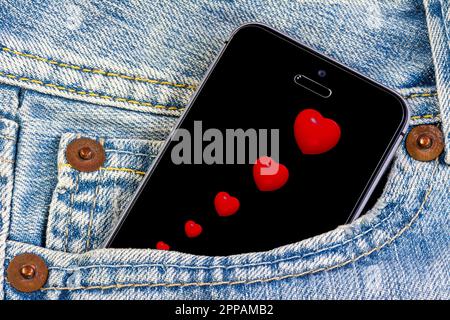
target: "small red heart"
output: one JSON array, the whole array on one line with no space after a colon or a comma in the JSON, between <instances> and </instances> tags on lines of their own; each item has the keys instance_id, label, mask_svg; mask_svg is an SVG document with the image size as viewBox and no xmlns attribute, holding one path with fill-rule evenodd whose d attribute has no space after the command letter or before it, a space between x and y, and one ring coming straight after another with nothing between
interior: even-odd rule
<instances>
[{"instance_id":1,"label":"small red heart","mask_svg":"<svg viewBox=\"0 0 450 320\"><path fill-rule=\"evenodd\" d=\"M341 132L339 125L334 120L323 117L318 111L311 109L305 109L300 112L295 119L294 128L294 133L296 142L302 153L307 154L320 154L328 151L336 146L340 138Z\"/></svg>"},{"instance_id":2,"label":"small red heart","mask_svg":"<svg viewBox=\"0 0 450 320\"><path fill-rule=\"evenodd\" d=\"M187 237L192 238L199 236L202 232L203 229L202 229L201 225L198 224L192 220L190 220L185 223L185 232L187 236Z\"/></svg>"},{"instance_id":3,"label":"small red heart","mask_svg":"<svg viewBox=\"0 0 450 320\"><path fill-rule=\"evenodd\" d=\"M170 246L164 242L163 241L159 241L158 243L157 241L156 248L156 249L161 250L170 250Z\"/></svg>"},{"instance_id":4,"label":"small red heart","mask_svg":"<svg viewBox=\"0 0 450 320\"><path fill-rule=\"evenodd\" d=\"M238 210L240 206L240 204L239 200L235 197L231 196L226 192L219 192L216 196L214 200L214 202L215 208L219 216L224 216L222 217L229 216L235 214Z\"/></svg>"},{"instance_id":5,"label":"small red heart","mask_svg":"<svg viewBox=\"0 0 450 320\"><path fill-rule=\"evenodd\" d=\"M253 167L253 174L254 178L257 188L261 191L274 191L282 187L287 181L289 177L289 172L287 168L282 164L277 163L274 159L266 156L258 158Z\"/></svg>"}]
</instances>

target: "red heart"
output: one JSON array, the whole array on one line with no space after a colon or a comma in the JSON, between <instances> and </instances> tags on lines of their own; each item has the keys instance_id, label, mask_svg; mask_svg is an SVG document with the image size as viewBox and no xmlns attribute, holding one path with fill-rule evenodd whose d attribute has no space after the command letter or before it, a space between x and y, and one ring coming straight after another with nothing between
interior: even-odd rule
<instances>
[{"instance_id":1,"label":"red heart","mask_svg":"<svg viewBox=\"0 0 450 320\"><path fill-rule=\"evenodd\" d=\"M195 222L191 220L190 220L185 223L185 232L187 236L187 237L192 238L199 236L202 232L203 229L202 229L201 225L200 225Z\"/></svg>"},{"instance_id":2,"label":"red heart","mask_svg":"<svg viewBox=\"0 0 450 320\"><path fill-rule=\"evenodd\" d=\"M219 192L216 196L214 200L214 202L215 208L219 216L224 216L222 217L229 216L235 214L238 210L240 206L240 204L239 200L235 197L231 196L226 192Z\"/></svg>"},{"instance_id":3,"label":"red heart","mask_svg":"<svg viewBox=\"0 0 450 320\"><path fill-rule=\"evenodd\" d=\"M253 169L253 174L254 178L257 188L261 191L274 191L282 187L287 181L289 177L289 172L287 168L283 165L278 163L273 159L267 156L263 156L258 159L255 163Z\"/></svg>"},{"instance_id":4,"label":"red heart","mask_svg":"<svg viewBox=\"0 0 450 320\"><path fill-rule=\"evenodd\" d=\"M341 132L339 125L334 120L323 117L318 111L311 109L305 109L298 114L295 120L294 129L294 133L297 144L303 154L320 154L328 151L336 146L340 138Z\"/></svg>"},{"instance_id":5,"label":"red heart","mask_svg":"<svg viewBox=\"0 0 450 320\"><path fill-rule=\"evenodd\" d=\"M157 241L156 248L156 249L161 250L170 250L170 246L164 242L163 241L159 241L158 243Z\"/></svg>"}]
</instances>

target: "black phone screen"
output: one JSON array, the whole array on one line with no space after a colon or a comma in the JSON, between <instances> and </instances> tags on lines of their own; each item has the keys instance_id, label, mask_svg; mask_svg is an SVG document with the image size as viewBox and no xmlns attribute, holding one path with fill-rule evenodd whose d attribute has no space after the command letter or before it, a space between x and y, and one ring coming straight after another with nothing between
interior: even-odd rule
<instances>
[{"instance_id":1,"label":"black phone screen","mask_svg":"<svg viewBox=\"0 0 450 320\"><path fill-rule=\"evenodd\" d=\"M169 142L157 165L152 169L134 202L129 209L109 246L117 248L145 248L154 249L159 241L163 241L171 250L204 255L225 255L266 250L298 241L331 230L347 221L366 197L370 186L406 125L407 110L400 98L386 89L321 55L266 27L249 24L236 32L227 45L193 100L180 126L191 134L191 164L174 164L172 156L173 147L180 146L181 140ZM279 162L287 168L290 176L284 186L274 191L260 191L256 186L253 173L254 163L215 164L195 163L195 156L209 145L208 141L199 142L195 132L200 121L202 132L212 129L222 132L225 140L227 129L255 130L266 129L269 138L272 129L279 129ZM299 113L306 109L314 109L324 117L334 120L340 127L339 142L331 150L318 154L304 154L294 137L294 123ZM214 199L219 192L226 192L240 200L240 207L236 213L225 217L217 214ZM187 237L185 223L190 220L201 226L202 233L195 237ZM225 148L213 154L226 162L227 152ZM299 76L309 79L310 88L298 84ZM187 159L190 153L179 152Z\"/></svg>"}]
</instances>

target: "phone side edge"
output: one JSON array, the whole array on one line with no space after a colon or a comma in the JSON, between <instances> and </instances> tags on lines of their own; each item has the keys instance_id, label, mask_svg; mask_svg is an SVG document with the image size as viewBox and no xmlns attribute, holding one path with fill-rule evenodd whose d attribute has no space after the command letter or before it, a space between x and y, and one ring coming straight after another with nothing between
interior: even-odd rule
<instances>
[{"instance_id":1,"label":"phone side edge","mask_svg":"<svg viewBox=\"0 0 450 320\"><path fill-rule=\"evenodd\" d=\"M383 175L385 173L403 139L409 126L409 121L411 112L404 99L400 95L380 84L377 84L383 89L397 99L402 108L403 114L402 120L394 135L379 162L373 173L361 194L361 195L350 214L346 222L346 224L354 221L361 216L363 210Z\"/></svg>"}]
</instances>

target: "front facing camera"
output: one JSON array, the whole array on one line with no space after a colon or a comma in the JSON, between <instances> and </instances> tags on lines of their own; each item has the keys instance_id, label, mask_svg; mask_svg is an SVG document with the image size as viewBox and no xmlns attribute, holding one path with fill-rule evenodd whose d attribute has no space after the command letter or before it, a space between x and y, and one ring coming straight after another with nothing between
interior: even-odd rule
<instances>
[{"instance_id":1,"label":"front facing camera","mask_svg":"<svg viewBox=\"0 0 450 320\"><path fill-rule=\"evenodd\" d=\"M326 77L327 73L325 70L321 69L322 70L318 70L318 76L322 78Z\"/></svg>"}]
</instances>

